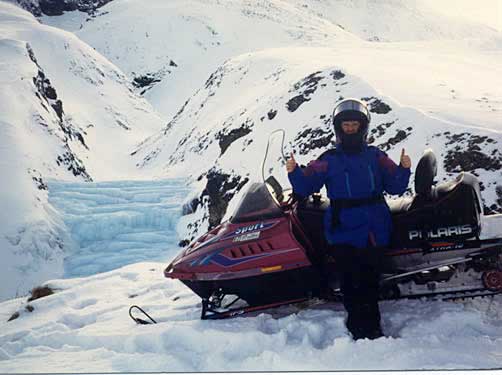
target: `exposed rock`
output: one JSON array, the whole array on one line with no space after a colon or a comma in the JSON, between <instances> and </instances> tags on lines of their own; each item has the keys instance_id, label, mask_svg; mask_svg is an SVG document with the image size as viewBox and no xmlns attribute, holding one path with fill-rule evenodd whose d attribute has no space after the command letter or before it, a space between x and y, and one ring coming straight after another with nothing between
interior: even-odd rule
<instances>
[{"instance_id":1,"label":"exposed rock","mask_svg":"<svg viewBox=\"0 0 502 375\"><path fill-rule=\"evenodd\" d=\"M502 167L502 155L498 149L494 149L489 155L483 151L488 145L496 143L496 141L486 136L473 135L465 132L453 134L447 132L443 134L447 137L446 146L455 146L447 151L444 162L445 171L457 173L461 171L467 171L472 173L476 169L482 169L490 171L499 171ZM437 137L442 134L436 134Z\"/></svg>"},{"instance_id":2,"label":"exposed rock","mask_svg":"<svg viewBox=\"0 0 502 375\"><path fill-rule=\"evenodd\" d=\"M182 210L182 214L183 216L188 215L194 213L201 202L200 202L199 198L194 198L194 199L190 201L190 202L183 205Z\"/></svg>"},{"instance_id":3,"label":"exposed rock","mask_svg":"<svg viewBox=\"0 0 502 375\"><path fill-rule=\"evenodd\" d=\"M149 90L157 83L161 82L164 77L165 77L166 73L170 73L170 70L162 69L157 72L150 73L146 73L142 75L135 75L132 82L133 86L141 90L140 94L143 95Z\"/></svg>"},{"instance_id":4,"label":"exposed rock","mask_svg":"<svg viewBox=\"0 0 502 375\"><path fill-rule=\"evenodd\" d=\"M268 119L270 120L274 119L277 113L277 110L273 110L271 109L267 114Z\"/></svg>"},{"instance_id":5,"label":"exposed rock","mask_svg":"<svg viewBox=\"0 0 502 375\"><path fill-rule=\"evenodd\" d=\"M230 145L236 140L245 136L251 132L252 123L251 126L245 123L240 126L242 127L236 129L232 129L230 132L226 133L226 130L222 130L216 134L216 138L219 142L219 144L221 151L220 156L223 155Z\"/></svg>"},{"instance_id":6,"label":"exposed rock","mask_svg":"<svg viewBox=\"0 0 502 375\"><path fill-rule=\"evenodd\" d=\"M200 197L201 202L206 198L208 204L209 218L209 230L220 224L222 219L225 214L229 202L234 196L249 180L247 177L243 178L238 175L231 175L212 169L207 173L207 184Z\"/></svg>"},{"instance_id":7,"label":"exposed rock","mask_svg":"<svg viewBox=\"0 0 502 375\"><path fill-rule=\"evenodd\" d=\"M367 97L363 98L360 98L368 104L370 108L370 112L380 114L385 114L391 111L391 107L379 99L375 97Z\"/></svg>"},{"instance_id":8,"label":"exposed rock","mask_svg":"<svg viewBox=\"0 0 502 375\"><path fill-rule=\"evenodd\" d=\"M20 314L19 312L15 312L8 320L9 321L15 320L15 319L19 318Z\"/></svg>"},{"instance_id":9,"label":"exposed rock","mask_svg":"<svg viewBox=\"0 0 502 375\"><path fill-rule=\"evenodd\" d=\"M160 82L159 78L158 80L154 75L149 74L145 74L145 75L135 77L133 80L133 85L138 88L142 88L150 85L157 82Z\"/></svg>"},{"instance_id":10,"label":"exposed rock","mask_svg":"<svg viewBox=\"0 0 502 375\"><path fill-rule=\"evenodd\" d=\"M311 99L307 97L303 94L301 94L290 99L286 104L287 109L291 112L295 112L300 106L302 104L307 101L310 101Z\"/></svg>"},{"instance_id":11,"label":"exposed rock","mask_svg":"<svg viewBox=\"0 0 502 375\"><path fill-rule=\"evenodd\" d=\"M64 117L63 103L58 97L56 89L51 84L50 80L48 79L40 66L30 45L27 42L26 47L27 51L30 58L38 68L38 72L36 77L33 77L33 83L37 90L36 94L45 110L49 112L49 106L53 109L59 121L59 126L63 132L69 139L73 140L75 139L81 143L84 147L88 149L83 136L80 131L79 131L67 121ZM47 126L42 120L41 125Z\"/></svg>"},{"instance_id":12,"label":"exposed rock","mask_svg":"<svg viewBox=\"0 0 502 375\"><path fill-rule=\"evenodd\" d=\"M190 243L191 242L187 239L184 239L182 240L178 243L179 248L180 247L185 247L189 245Z\"/></svg>"},{"instance_id":13,"label":"exposed rock","mask_svg":"<svg viewBox=\"0 0 502 375\"><path fill-rule=\"evenodd\" d=\"M319 74L323 73L319 71L306 77L295 84L293 90L290 90L290 92L296 91L300 93L289 100L286 104L288 111L293 112L297 110L304 102L311 100L310 97L317 89L319 81L325 78Z\"/></svg>"},{"instance_id":14,"label":"exposed rock","mask_svg":"<svg viewBox=\"0 0 502 375\"><path fill-rule=\"evenodd\" d=\"M305 155L309 154L312 150L317 149L327 149L334 145L335 136L332 129L327 130L322 128L308 128L296 136L293 142L300 155Z\"/></svg>"},{"instance_id":15,"label":"exposed rock","mask_svg":"<svg viewBox=\"0 0 502 375\"><path fill-rule=\"evenodd\" d=\"M445 155L444 164L445 170L451 173L454 172L467 171L471 172L477 169L483 169L491 171L496 171L502 169L502 157L494 158L476 150L462 150L459 146L454 149L448 151L446 157Z\"/></svg>"},{"instance_id":16,"label":"exposed rock","mask_svg":"<svg viewBox=\"0 0 502 375\"><path fill-rule=\"evenodd\" d=\"M378 138L384 135L385 134L387 129L394 124L394 120L393 122L383 123L378 125L370 130L370 135L368 139L368 144L372 144Z\"/></svg>"},{"instance_id":17,"label":"exposed rock","mask_svg":"<svg viewBox=\"0 0 502 375\"><path fill-rule=\"evenodd\" d=\"M499 207L502 207L502 185L497 185L496 188L496 193L497 197L496 202Z\"/></svg>"},{"instance_id":18,"label":"exposed rock","mask_svg":"<svg viewBox=\"0 0 502 375\"><path fill-rule=\"evenodd\" d=\"M67 151L57 157L56 163L60 166L62 165L66 165L68 170L72 172L74 176L79 176L83 177L87 181L92 181L92 179L89 174L88 174L82 161L69 149L65 144Z\"/></svg>"},{"instance_id":19,"label":"exposed rock","mask_svg":"<svg viewBox=\"0 0 502 375\"><path fill-rule=\"evenodd\" d=\"M345 77L345 75L342 71L338 70L335 70L330 73L330 74L333 79L334 80L336 81L341 79Z\"/></svg>"},{"instance_id":20,"label":"exposed rock","mask_svg":"<svg viewBox=\"0 0 502 375\"><path fill-rule=\"evenodd\" d=\"M90 15L94 15L97 9L103 6L113 0L41 0L35 1L31 0L17 0L19 5L33 14L38 17L44 14L50 16L57 16L61 15L65 12L74 11L78 10L89 14Z\"/></svg>"},{"instance_id":21,"label":"exposed rock","mask_svg":"<svg viewBox=\"0 0 502 375\"><path fill-rule=\"evenodd\" d=\"M412 129L413 128L409 127L406 129L407 131L401 129L397 130L396 135L390 138L385 142L383 143L378 146L381 150L386 151L387 151L393 147L391 146L393 146L401 142L406 139L409 135Z\"/></svg>"},{"instance_id":22,"label":"exposed rock","mask_svg":"<svg viewBox=\"0 0 502 375\"><path fill-rule=\"evenodd\" d=\"M48 190L48 186L44 181L41 174L37 170L30 168L28 168L28 173L32 176L32 180L34 181L36 185L38 190Z\"/></svg>"},{"instance_id":23,"label":"exposed rock","mask_svg":"<svg viewBox=\"0 0 502 375\"><path fill-rule=\"evenodd\" d=\"M36 287L31 290L31 295L28 299L28 302L35 300L54 294L54 290L51 288L47 286L38 286L40 287Z\"/></svg>"}]
</instances>

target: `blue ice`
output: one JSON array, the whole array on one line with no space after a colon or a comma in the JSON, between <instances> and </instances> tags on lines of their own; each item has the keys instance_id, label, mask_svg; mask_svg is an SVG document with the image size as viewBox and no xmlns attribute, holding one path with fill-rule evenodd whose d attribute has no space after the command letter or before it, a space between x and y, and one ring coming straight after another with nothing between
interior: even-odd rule
<instances>
[{"instance_id":1,"label":"blue ice","mask_svg":"<svg viewBox=\"0 0 502 375\"><path fill-rule=\"evenodd\" d=\"M65 277L81 277L108 271L133 263L144 261L167 261L175 256L180 249L178 245L179 239L175 229L182 212L182 204L190 190L184 179L169 179L171 180L102 182L92 183L77 183L49 181L49 201L61 214L75 244L64 261Z\"/></svg>"}]
</instances>

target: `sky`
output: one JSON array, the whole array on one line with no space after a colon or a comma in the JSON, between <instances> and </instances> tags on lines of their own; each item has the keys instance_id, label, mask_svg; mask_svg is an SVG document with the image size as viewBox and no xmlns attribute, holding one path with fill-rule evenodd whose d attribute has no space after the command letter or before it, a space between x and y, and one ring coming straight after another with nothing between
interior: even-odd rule
<instances>
[{"instance_id":1,"label":"sky","mask_svg":"<svg viewBox=\"0 0 502 375\"><path fill-rule=\"evenodd\" d=\"M469 0L421 0L430 7L443 13L458 17L464 18L482 23L492 27L502 32L502 0L481 0L477 1Z\"/></svg>"}]
</instances>

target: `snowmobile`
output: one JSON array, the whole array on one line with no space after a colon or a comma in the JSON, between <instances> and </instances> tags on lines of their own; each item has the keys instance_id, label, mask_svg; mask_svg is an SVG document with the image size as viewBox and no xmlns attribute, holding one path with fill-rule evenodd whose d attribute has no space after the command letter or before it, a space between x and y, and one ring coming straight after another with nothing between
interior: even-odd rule
<instances>
[{"instance_id":1,"label":"snowmobile","mask_svg":"<svg viewBox=\"0 0 502 375\"><path fill-rule=\"evenodd\" d=\"M180 280L202 299L201 319L219 319L287 304L292 304L326 297L326 289L335 301L341 298L336 260L329 255L323 233L323 215L330 206L329 199L317 193L307 197L298 197L289 189L284 189L275 177L270 176L262 182L251 184L230 219L215 227L187 246L164 270L165 277ZM385 251L383 273L381 277L381 300L423 297L449 299L494 295L502 292L502 238L480 240L483 210L478 179L473 175L463 171L453 180L434 185L434 179L437 173L437 163L433 151L427 150L419 161L415 174L415 194L399 198L385 198L392 214L393 228L391 244ZM263 175L269 147L268 143L262 170ZM282 154L284 138L283 134L281 149Z\"/></svg>"}]
</instances>

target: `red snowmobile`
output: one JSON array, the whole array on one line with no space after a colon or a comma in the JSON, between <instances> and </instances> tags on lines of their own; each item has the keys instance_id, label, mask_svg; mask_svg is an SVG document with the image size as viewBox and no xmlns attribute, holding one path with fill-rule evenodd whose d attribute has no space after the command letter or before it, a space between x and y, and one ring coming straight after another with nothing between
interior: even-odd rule
<instances>
[{"instance_id":1,"label":"red snowmobile","mask_svg":"<svg viewBox=\"0 0 502 375\"><path fill-rule=\"evenodd\" d=\"M291 190L284 190L274 177L269 177L262 183L252 183L230 219L211 230L186 247L164 270L165 277L180 280L202 299L202 319L216 319L326 296L326 290L330 290L335 300L340 297L336 260L329 256L323 233L323 215L330 206L330 200L318 194L298 200ZM435 185L433 181L437 171L436 159L432 151L427 151L419 161L415 175L415 195L397 199L385 198L393 216L393 232L391 245L385 251L384 272L381 279L381 299L425 297L448 299L493 295L502 292L502 238L480 240L482 208L478 179L473 175L462 171L454 180Z\"/></svg>"}]
</instances>

